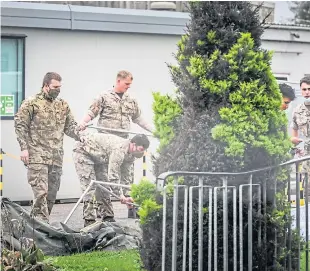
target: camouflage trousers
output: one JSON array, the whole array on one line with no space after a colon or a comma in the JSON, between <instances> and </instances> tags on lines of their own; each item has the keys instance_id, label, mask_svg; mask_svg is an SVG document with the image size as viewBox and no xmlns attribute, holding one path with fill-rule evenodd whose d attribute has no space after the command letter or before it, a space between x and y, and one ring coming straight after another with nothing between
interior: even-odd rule
<instances>
[{"instance_id":1,"label":"camouflage trousers","mask_svg":"<svg viewBox=\"0 0 310 271\"><path fill-rule=\"evenodd\" d=\"M33 191L34 197L32 209L32 215L37 218L47 222L49 221L49 216L51 212L56 199L57 193L59 189L62 172L62 168L57 166L42 164L28 164L28 183L30 184Z\"/></svg>"},{"instance_id":2,"label":"camouflage trousers","mask_svg":"<svg viewBox=\"0 0 310 271\"><path fill-rule=\"evenodd\" d=\"M130 180L128 181L127 179L127 182L122 179L121 182L122 184L126 185L130 185L133 183L134 177L134 166L133 163L129 169ZM100 204L98 205L96 205L97 213L97 217L104 217L104 205ZM117 195L119 195L120 189L114 186L111 186L110 188L110 192L111 191ZM124 188L122 188L122 193L125 195L129 195L129 190ZM128 173L123 171L121 168L121 175L126 174L124 175L128 175ZM106 165L107 167L109 166L107 165ZM107 186L106 188L108 188Z\"/></svg>"},{"instance_id":3,"label":"camouflage trousers","mask_svg":"<svg viewBox=\"0 0 310 271\"><path fill-rule=\"evenodd\" d=\"M302 170L303 172L307 172L309 176L310 170L310 161L308 160L302 162ZM310 143L308 140L305 142L304 149L304 156L309 156L310 154Z\"/></svg>"},{"instance_id":4,"label":"camouflage trousers","mask_svg":"<svg viewBox=\"0 0 310 271\"><path fill-rule=\"evenodd\" d=\"M100 210L100 215L102 218L107 217L114 217L113 207L112 204L110 194L103 191L98 184L93 184L89 191L86 194L83 199L83 220L96 220L97 216L97 211ZM108 180L108 164L95 164L92 160L90 156L84 153L73 151L73 158L75 166L76 171L80 181L81 189L83 193L87 188L92 180L107 182Z\"/></svg>"}]
</instances>

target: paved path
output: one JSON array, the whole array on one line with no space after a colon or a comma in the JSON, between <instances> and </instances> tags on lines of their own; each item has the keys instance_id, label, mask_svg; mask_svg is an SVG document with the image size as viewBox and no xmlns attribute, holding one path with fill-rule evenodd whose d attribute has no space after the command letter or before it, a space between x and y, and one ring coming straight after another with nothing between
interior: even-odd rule
<instances>
[{"instance_id":1,"label":"paved path","mask_svg":"<svg viewBox=\"0 0 310 271\"><path fill-rule=\"evenodd\" d=\"M64 221L76 203L67 203L65 204L55 204L52 212L50 220L51 224L54 222L64 222ZM119 202L115 201L113 204L115 215L115 219L120 220L127 225L130 226L136 225L137 221L134 219L127 219L127 207ZM71 228L76 230L80 230L83 226L84 222L82 216L82 204L80 204L71 217L67 224ZM301 235L305 238L306 220L306 215L305 206L300 207L301 221ZM296 208L291 208L291 214L296 217ZM309 240L310 238L310 203L309 205ZM24 209L30 210L30 206L23 206ZM296 228L295 220L293 220L293 228Z\"/></svg>"},{"instance_id":2,"label":"paved path","mask_svg":"<svg viewBox=\"0 0 310 271\"><path fill-rule=\"evenodd\" d=\"M63 204L55 204L52 211L50 219L51 226L54 222L64 222L66 218L72 209L74 207L75 203L67 203ZM128 213L126 205L124 205L119 202L113 202L113 205L115 214L115 218L116 220L120 220L124 223L125 223L129 226L135 225L137 223L135 219L128 219L127 217ZM82 217L82 204L79 204L79 205L67 223L67 225L71 228L75 230L79 230L84 227L83 226L84 221ZM31 210L30 206L23 206L24 209Z\"/></svg>"},{"instance_id":3,"label":"paved path","mask_svg":"<svg viewBox=\"0 0 310 271\"><path fill-rule=\"evenodd\" d=\"M300 233L305 239L306 233L306 208L305 206L301 206L300 209ZM310 204L308 204L309 208L308 209L308 237L310 241ZM296 208L294 208L291 210L291 214L294 216L292 217L296 217ZM293 228L297 227L296 226L296 221L294 218L293 223Z\"/></svg>"}]
</instances>

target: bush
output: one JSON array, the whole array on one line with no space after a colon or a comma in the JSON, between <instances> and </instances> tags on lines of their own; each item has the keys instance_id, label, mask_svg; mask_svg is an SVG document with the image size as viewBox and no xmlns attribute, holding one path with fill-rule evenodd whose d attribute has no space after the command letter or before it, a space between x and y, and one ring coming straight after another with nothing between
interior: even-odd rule
<instances>
[{"instance_id":1,"label":"bush","mask_svg":"<svg viewBox=\"0 0 310 271\"><path fill-rule=\"evenodd\" d=\"M160 151L164 146L168 145L171 140L174 136L173 128L172 127L176 118L182 113L181 109L175 99L168 95L162 95L158 92L154 92L153 95L154 101L153 105L155 129L155 134L160 140L160 145L158 151Z\"/></svg>"},{"instance_id":2,"label":"bush","mask_svg":"<svg viewBox=\"0 0 310 271\"><path fill-rule=\"evenodd\" d=\"M147 179L143 179L138 183L140 184L132 184L131 189L131 196L134 200L134 202L140 206L138 212L138 214L140 218L140 222L142 225L146 223L148 218L155 212L161 209L161 205L159 205L156 201L156 186L148 180Z\"/></svg>"},{"instance_id":3,"label":"bush","mask_svg":"<svg viewBox=\"0 0 310 271\"><path fill-rule=\"evenodd\" d=\"M287 120L284 112L280 111L281 95L278 85L270 67L272 53L261 48L261 36L264 30L263 26L259 19L259 10L253 8L249 2L198 1L190 3L190 15L191 19L186 32L179 42L176 57L179 65L169 67L172 75L172 79L177 88L176 99L156 94L153 106L157 131L162 143L158 157L155 161L155 175L168 171L183 170L181 171L240 172L277 164L287 159L287 155L291 145L287 133ZM284 170L273 170L254 176L253 183L267 182L267 211L264 215L267 222L267 243L260 248L257 244L258 222L262 218L256 211L258 207L254 205L253 219L254 223L253 236L253 270L259 270L266 267L270 270L284 270L284 259L286 254L284 234L289 215L289 209L285 201L285 196L282 192L288 173ZM161 228L162 212L158 210L147 215L143 229L145 235L142 259L148 270L160 270L161 254ZM171 256L172 199L171 194L167 201L169 211L167 215L167 271L170 267ZM204 213L204 255L207 253L208 212ZM182 258L182 235L178 241L178 263L177 270L181 270ZM180 194L178 229L182 233L182 194ZM197 244L198 224L193 223L194 244ZM193 269L197 270L197 245L193 249L194 258ZM247 221L247 197L245 197L244 210L244 225ZM277 233L278 254L274 256L274 237ZM185 178L186 184L197 184L197 178ZM232 205L229 201L229 228L232 223ZM223 250L220 233L218 244L219 256ZM194 201L194 219L198 216L197 203ZM162 197L157 193L156 200L158 205L162 205ZM246 180L240 178L234 180L236 186ZM222 267L222 257L218 256L219 271ZM209 178L210 185L219 184L216 180ZM232 247L229 247L229 260L231 264ZM247 246L244 245L244 257L247 257ZM219 211L219 226L223 218ZM207 199L204 203L204 211L208 206ZM204 266L206 266L208 258L204 256ZM274 200L277 204L277 210L274 209ZM168 111L172 107L178 110ZM166 136L162 131L168 131ZM223 232L219 227L218 232Z\"/></svg>"}]
</instances>

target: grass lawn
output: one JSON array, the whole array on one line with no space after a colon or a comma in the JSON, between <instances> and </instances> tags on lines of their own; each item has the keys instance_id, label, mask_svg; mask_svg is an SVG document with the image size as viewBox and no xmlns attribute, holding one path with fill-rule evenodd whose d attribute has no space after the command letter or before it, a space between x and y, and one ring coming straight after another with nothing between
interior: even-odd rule
<instances>
[{"instance_id":1,"label":"grass lawn","mask_svg":"<svg viewBox=\"0 0 310 271\"><path fill-rule=\"evenodd\" d=\"M67 256L54 257L50 257L47 261L51 263L56 267L60 268L61 271L142 271L141 264L139 253L135 250L124 250L120 251L96 251L89 253L84 253Z\"/></svg>"},{"instance_id":2,"label":"grass lawn","mask_svg":"<svg viewBox=\"0 0 310 271\"><path fill-rule=\"evenodd\" d=\"M301 255L301 259L300 268L301 266L300 270L303 271L307 271L306 268L306 253L304 250ZM309 256L310 258L310 255ZM310 266L310 263L309 264Z\"/></svg>"}]
</instances>

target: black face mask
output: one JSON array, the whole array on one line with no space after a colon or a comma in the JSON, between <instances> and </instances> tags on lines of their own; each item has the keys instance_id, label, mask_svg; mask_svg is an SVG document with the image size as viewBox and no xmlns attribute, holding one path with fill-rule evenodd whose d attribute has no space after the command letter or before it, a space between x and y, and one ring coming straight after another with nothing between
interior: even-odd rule
<instances>
[{"instance_id":1,"label":"black face mask","mask_svg":"<svg viewBox=\"0 0 310 271\"><path fill-rule=\"evenodd\" d=\"M132 155L136 158L142 158L144 154L144 151L138 152L140 151L134 151L136 152L132 152Z\"/></svg>"},{"instance_id":2,"label":"black face mask","mask_svg":"<svg viewBox=\"0 0 310 271\"><path fill-rule=\"evenodd\" d=\"M53 100L57 98L60 92L60 88L57 88L53 89L49 88L49 90L47 94L48 98L52 99Z\"/></svg>"}]
</instances>

